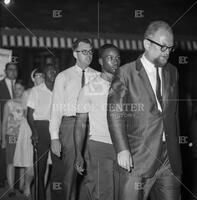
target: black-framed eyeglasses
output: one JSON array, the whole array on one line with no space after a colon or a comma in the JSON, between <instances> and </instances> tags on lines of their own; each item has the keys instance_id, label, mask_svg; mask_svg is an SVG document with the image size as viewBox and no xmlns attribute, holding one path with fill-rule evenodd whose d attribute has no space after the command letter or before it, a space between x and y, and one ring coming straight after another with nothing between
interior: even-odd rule
<instances>
[{"instance_id":1,"label":"black-framed eyeglasses","mask_svg":"<svg viewBox=\"0 0 197 200\"><path fill-rule=\"evenodd\" d=\"M173 52L175 50L175 46L171 46L171 47L164 45L162 45L148 38L144 38L154 44L158 45L159 46L161 51L164 52L167 50L170 50L168 51Z\"/></svg>"},{"instance_id":2,"label":"black-framed eyeglasses","mask_svg":"<svg viewBox=\"0 0 197 200\"><path fill-rule=\"evenodd\" d=\"M75 52L80 52L84 55L91 55L95 52L92 50L79 50Z\"/></svg>"},{"instance_id":3,"label":"black-framed eyeglasses","mask_svg":"<svg viewBox=\"0 0 197 200\"><path fill-rule=\"evenodd\" d=\"M112 60L120 61L120 56L115 56L117 57L110 55L103 57L109 61L114 61Z\"/></svg>"}]
</instances>

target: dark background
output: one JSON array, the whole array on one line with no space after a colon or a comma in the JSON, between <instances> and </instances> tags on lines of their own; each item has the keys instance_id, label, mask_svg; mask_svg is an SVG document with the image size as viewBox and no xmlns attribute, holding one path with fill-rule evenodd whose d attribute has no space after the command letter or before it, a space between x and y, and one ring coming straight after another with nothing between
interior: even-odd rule
<instances>
[{"instance_id":1,"label":"dark background","mask_svg":"<svg viewBox=\"0 0 197 200\"><path fill-rule=\"evenodd\" d=\"M134 35L143 39L143 34L148 24L154 20L163 20L169 23L173 28L175 36L175 40L192 40L197 41L197 1L191 0L151 0L147 1L133 0L123 0L119 1L109 0L102 1L86 0L81 1L73 0L15 0L8 8L1 4L0 15L0 27L3 29L13 29L11 28L23 29L27 28L33 32L35 30L76 32L81 33L87 32L91 34L95 34L100 36L104 33L112 34ZM181 148L183 157L183 164L184 168L182 190L184 200L195 199L193 195L195 188L194 182L197 178L194 172L197 171L195 164L195 159L193 158L192 149L189 145L191 141L190 133L191 111L193 108L189 97L193 99L193 103L197 101L195 99L197 91L197 50L182 50L178 47L175 52L170 55L170 62L176 66L179 72L180 78L179 84L180 100L180 115L181 135L187 137L187 142L181 144ZM75 62L72 56L72 52L70 48L60 49L50 49L53 55L45 48L18 48L12 48L14 55L18 57L18 62L20 69L20 75L28 84L29 80L29 75L33 68L40 66L41 68L49 60L55 62L60 71L72 66ZM138 50L134 51L121 50L121 56L122 64L136 59L142 52ZM92 65L93 68L100 70L98 62L98 52L96 48ZM53 18L53 10L61 10L62 17L58 18ZM142 10L144 16L139 18L135 17L135 10ZM180 56L187 57L187 63L180 63Z\"/></svg>"}]
</instances>

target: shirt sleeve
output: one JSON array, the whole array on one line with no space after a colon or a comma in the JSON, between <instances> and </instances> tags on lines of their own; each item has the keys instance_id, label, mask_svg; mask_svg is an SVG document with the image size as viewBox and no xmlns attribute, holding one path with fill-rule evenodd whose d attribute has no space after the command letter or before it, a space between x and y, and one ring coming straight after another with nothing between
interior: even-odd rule
<instances>
[{"instance_id":1,"label":"shirt sleeve","mask_svg":"<svg viewBox=\"0 0 197 200\"><path fill-rule=\"evenodd\" d=\"M81 90L78 97L77 106L77 113L88 113L90 111L91 107L91 103L90 96L88 90L89 92L89 84L85 86L81 89Z\"/></svg>"},{"instance_id":2,"label":"shirt sleeve","mask_svg":"<svg viewBox=\"0 0 197 200\"><path fill-rule=\"evenodd\" d=\"M27 102L27 107L29 107L33 109L37 108L36 107L36 102L37 98L35 97L37 97L37 93L35 89L36 88L32 88L29 95Z\"/></svg>"},{"instance_id":3,"label":"shirt sleeve","mask_svg":"<svg viewBox=\"0 0 197 200\"><path fill-rule=\"evenodd\" d=\"M54 85L54 87L52 97L52 103L51 107L50 120L49 129L52 141L54 139L59 139L59 130L63 114L64 106L64 87L66 80L66 76L65 78L64 74L60 73L56 78Z\"/></svg>"}]
</instances>

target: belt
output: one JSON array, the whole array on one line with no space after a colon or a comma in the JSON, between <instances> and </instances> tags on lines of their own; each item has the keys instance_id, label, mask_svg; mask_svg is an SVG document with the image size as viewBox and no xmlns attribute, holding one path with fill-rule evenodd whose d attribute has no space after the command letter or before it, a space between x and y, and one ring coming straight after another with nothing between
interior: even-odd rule
<instances>
[{"instance_id":1,"label":"belt","mask_svg":"<svg viewBox=\"0 0 197 200\"><path fill-rule=\"evenodd\" d=\"M63 120L64 118L71 119L76 118L76 116L63 116Z\"/></svg>"}]
</instances>

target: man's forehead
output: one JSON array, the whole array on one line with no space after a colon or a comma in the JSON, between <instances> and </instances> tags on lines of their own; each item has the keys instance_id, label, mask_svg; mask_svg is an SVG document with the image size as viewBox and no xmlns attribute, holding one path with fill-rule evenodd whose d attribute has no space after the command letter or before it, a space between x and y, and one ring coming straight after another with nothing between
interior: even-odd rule
<instances>
[{"instance_id":1,"label":"man's forehead","mask_svg":"<svg viewBox=\"0 0 197 200\"><path fill-rule=\"evenodd\" d=\"M173 35L169 30L165 29L160 29L154 34L153 38L159 42L164 43L171 44L169 45L173 44Z\"/></svg>"},{"instance_id":2,"label":"man's forehead","mask_svg":"<svg viewBox=\"0 0 197 200\"><path fill-rule=\"evenodd\" d=\"M90 44L89 43L81 42L80 42L78 46L78 48L89 49L91 49L92 48Z\"/></svg>"},{"instance_id":3,"label":"man's forehead","mask_svg":"<svg viewBox=\"0 0 197 200\"><path fill-rule=\"evenodd\" d=\"M7 69L17 69L17 66L14 64L9 64L7 67Z\"/></svg>"},{"instance_id":4,"label":"man's forehead","mask_svg":"<svg viewBox=\"0 0 197 200\"><path fill-rule=\"evenodd\" d=\"M110 49L106 49L103 54L104 56L109 55L115 55L113 54L118 55L119 55L119 53L117 49L113 48L108 48Z\"/></svg>"}]
</instances>

